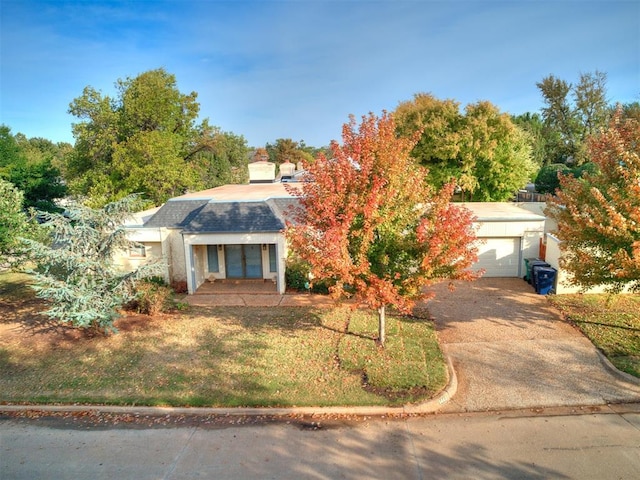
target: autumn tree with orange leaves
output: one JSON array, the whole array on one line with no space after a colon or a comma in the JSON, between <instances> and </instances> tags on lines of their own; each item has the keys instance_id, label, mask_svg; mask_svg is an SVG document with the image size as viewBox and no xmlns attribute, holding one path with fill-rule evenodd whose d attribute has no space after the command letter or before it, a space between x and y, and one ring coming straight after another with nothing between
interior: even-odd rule
<instances>
[{"instance_id":1,"label":"autumn tree with orange leaves","mask_svg":"<svg viewBox=\"0 0 640 480\"><path fill-rule=\"evenodd\" d=\"M579 179L566 174L560 177L561 190L548 200L546 213L558 222L556 235L561 241L561 265L569 274L569 282L584 289L602 285L611 293L618 293L626 287L634 291L640 291L640 124L637 119L623 116L620 108L611 121L608 129L590 138L588 142L588 160L596 165L596 172L583 174Z\"/></svg>"},{"instance_id":2,"label":"autumn tree with orange leaves","mask_svg":"<svg viewBox=\"0 0 640 480\"><path fill-rule=\"evenodd\" d=\"M313 278L330 281L330 293L336 298L353 297L357 302L379 311L379 345L385 345L385 308L390 305L405 313L410 312L416 300L424 298L423 287L444 279L471 280L479 275L469 269L477 257L471 212L449 202L455 185L449 184L436 193L426 182L426 170L411 159L410 154L416 140L396 137L394 117L385 112L380 118L372 114L363 117L358 127L353 116L343 127L343 144L331 143L332 158L321 155L308 167L309 179L298 193L301 206L296 210L293 223L288 225L287 236L292 250L309 264Z\"/></svg>"}]
</instances>

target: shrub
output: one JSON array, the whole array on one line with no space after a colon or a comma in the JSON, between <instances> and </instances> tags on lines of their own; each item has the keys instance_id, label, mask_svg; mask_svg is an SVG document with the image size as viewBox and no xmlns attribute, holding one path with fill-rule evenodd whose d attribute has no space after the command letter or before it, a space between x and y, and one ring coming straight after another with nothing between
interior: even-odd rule
<instances>
[{"instance_id":1,"label":"shrub","mask_svg":"<svg viewBox=\"0 0 640 480\"><path fill-rule=\"evenodd\" d=\"M175 281L171 283L171 287L176 294L186 294L188 291L187 282L185 281Z\"/></svg>"},{"instance_id":2,"label":"shrub","mask_svg":"<svg viewBox=\"0 0 640 480\"><path fill-rule=\"evenodd\" d=\"M329 291L330 282L325 280L323 281L316 281L310 282L309 277L310 268L308 264L298 259L294 260L288 260L286 268L285 277L286 285L293 289L301 291L307 291L309 290L314 293L327 294Z\"/></svg>"},{"instance_id":3,"label":"shrub","mask_svg":"<svg viewBox=\"0 0 640 480\"><path fill-rule=\"evenodd\" d=\"M155 315L159 313L166 312L174 307L173 291L170 287L166 285L163 279L159 277L150 277L139 282L135 288L135 297L133 301L130 305L136 312L151 315Z\"/></svg>"}]
</instances>

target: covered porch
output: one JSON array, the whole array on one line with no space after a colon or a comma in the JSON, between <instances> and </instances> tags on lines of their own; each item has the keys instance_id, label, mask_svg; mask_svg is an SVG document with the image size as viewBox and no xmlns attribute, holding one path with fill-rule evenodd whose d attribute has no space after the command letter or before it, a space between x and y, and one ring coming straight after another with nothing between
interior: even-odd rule
<instances>
[{"instance_id":1,"label":"covered porch","mask_svg":"<svg viewBox=\"0 0 640 480\"><path fill-rule=\"evenodd\" d=\"M265 233L253 234L183 234L187 275L187 285L189 294L245 293L275 293L284 294L286 288L285 281L285 248L284 237L281 232Z\"/></svg>"}]
</instances>

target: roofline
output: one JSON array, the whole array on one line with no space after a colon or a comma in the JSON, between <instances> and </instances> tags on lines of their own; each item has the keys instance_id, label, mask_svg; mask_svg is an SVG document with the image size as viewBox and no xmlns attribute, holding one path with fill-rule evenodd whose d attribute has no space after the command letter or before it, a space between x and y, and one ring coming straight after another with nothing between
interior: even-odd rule
<instances>
[{"instance_id":1,"label":"roofline","mask_svg":"<svg viewBox=\"0 0 640 480\"><path fill-rule=\"evenodd\" d=\"M302 197L294 195L284 195L282 196L271 196L265 197L258 199L240 199L236 200L222 199L218 200L214 198L210 197L197 197L183 198L177 197L169 199L165 204L171 202L198 201L207 201L207 203L246 203L250 202L257 203L261 203L265 202L269 200L284 199L297 199Z\"/></svg>"},{"instance_id":2,"label":"roofline","mask_svg":"<svg viewBox=\"0 0 640 480\"><path fill-rule=\"evenodd\" d=\"M474 222L510 222L533 221L538 221L542 222L545 221L545 217L534 214L528 216L513 217L509 216L500 217L496 216L486 217L476 217Z\"/></svg>"},{"instance_id":3,"label":"roofline","mask_svg":"<svg viewBox=\"0 0 640 480\"><path fill-rule=\"evenodd\" d=\"M287 227L277 230L264 230L246 231L248 230L242 231L191 231L183 230L179 233L183 235L188 234L195 234L200 235L204 234L215 235L238 234L242 234L244 235L248 234L261 233L278 233L283 232Z\"/></svg>"}]
</instances>

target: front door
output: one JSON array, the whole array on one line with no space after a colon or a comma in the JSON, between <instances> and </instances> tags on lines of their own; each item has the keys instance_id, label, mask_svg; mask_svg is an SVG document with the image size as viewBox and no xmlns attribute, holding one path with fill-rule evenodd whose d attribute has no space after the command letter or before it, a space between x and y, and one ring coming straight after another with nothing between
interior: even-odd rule
<instances>
[{"instance_id":1,"label":"front door","mask_svg":"<svg viewBox=\"0 0 640 480\"><path fill-rule=\"evenodd\" d=\"M227 278L244 279L242 278L253 279L262 278L262 255L260 245L250 244L245 245L225 245L225 254L226 274Z\"/></svg>"}]
</instances>

